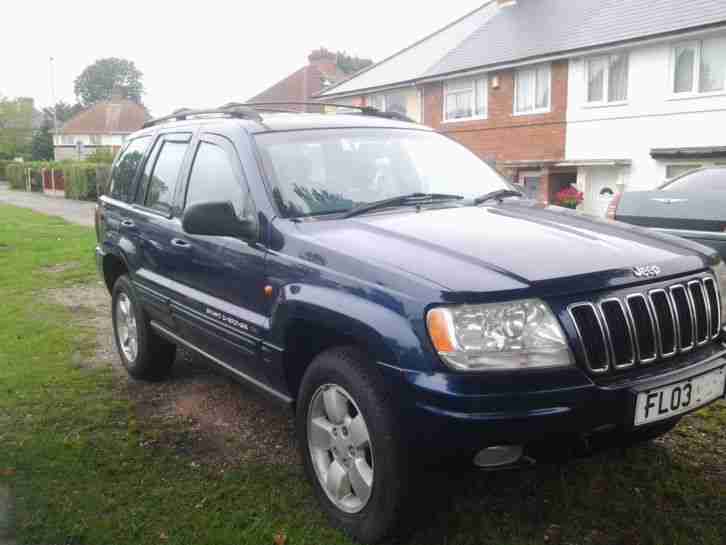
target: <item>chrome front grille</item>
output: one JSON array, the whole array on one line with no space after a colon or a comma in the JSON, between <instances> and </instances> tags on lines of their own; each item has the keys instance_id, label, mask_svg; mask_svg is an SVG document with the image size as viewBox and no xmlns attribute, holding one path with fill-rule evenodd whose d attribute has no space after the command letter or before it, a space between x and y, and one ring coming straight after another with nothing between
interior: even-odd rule
<instances>
[{"instance_id":1,"label":"chrome front grille","mask_svg":"<svg viewBox=\"0 0 726 545\"><path fill-rule=\"evenodd\" d=\"M713 277L707 276L685 282L629 294L622 297L608 297L595 304L586 301L569 305L568 312L576 331L587 369L594 374L604 374L654 362L688 352L719 337L721 320L718 287Z\"/></svg>"}]
</instances>

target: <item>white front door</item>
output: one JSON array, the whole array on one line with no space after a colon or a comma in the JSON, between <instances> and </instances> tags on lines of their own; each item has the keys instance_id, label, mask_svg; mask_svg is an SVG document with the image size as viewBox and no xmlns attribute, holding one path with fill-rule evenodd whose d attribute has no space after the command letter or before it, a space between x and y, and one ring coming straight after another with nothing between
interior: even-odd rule
<instances>
[{"instance_id":1,"label":"white front door","mask_svg":"<svg viewBox=\"0 0 726 545\"><path fill-rule=\"evenodd\" d=\"M610 202L617 192L618 170L611 168L594 168L589 171L587 178L587 190L585 196L584 211L589 214L601 217L605 217Z\"/></svg>"}]
</instances>

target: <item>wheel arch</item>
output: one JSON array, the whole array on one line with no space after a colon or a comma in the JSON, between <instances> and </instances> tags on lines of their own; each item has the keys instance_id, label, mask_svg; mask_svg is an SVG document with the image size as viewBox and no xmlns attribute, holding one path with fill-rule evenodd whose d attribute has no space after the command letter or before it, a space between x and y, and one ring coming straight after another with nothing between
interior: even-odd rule
<instances>
[{"instance_id":1,"label":"wheel arch","mask_svg":"<svg viewBox=\"0 0 726 545\"><path fill-rule=\"evenodd\" d=\"M108 291L112 293L114 285L117 279L124 274L128 274L130 270L128 263L123 254L112 252L104 254L102 261L102 269L104 281Z\"/></svg>"},{"instance_id":2,"label":"wheel arch","mask_svg":"<svg viewBox=\"0 0 726 545\"><path fill-rule=\"evenodd\" d=\"M283 348L282 370L288 390L293 398L297 397L300 382L306 370L316 355L327 349L335 346L354 345L366 352L372 361L398 366L410 366L415 363L410 360L421 354L422 346L407 317L401 315L381 305L347 292L314 286L296 285L292 288L286 287L275 307L271 322L272 342Z\"/></svg>"}]
</instances>

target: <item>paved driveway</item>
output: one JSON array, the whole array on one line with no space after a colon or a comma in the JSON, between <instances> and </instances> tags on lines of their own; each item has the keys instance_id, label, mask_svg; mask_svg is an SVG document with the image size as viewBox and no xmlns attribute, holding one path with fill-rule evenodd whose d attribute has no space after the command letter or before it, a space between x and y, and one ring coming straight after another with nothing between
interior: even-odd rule
<instances>
[{"instance_id":1,"label":"paved driveway","mask_svg":"<svg viewBox=\"0 0 726 545\"><path fill-rule=\"evenodd\" d=\"M94 215L95 203L70 200L59 197L52 197L39 193L33 193L11 190L6 182L0 182L0 203L13 205L26 208L49 215L61 217L67 221L89 227L94 226Z\"/></svg>"}]
</instances>

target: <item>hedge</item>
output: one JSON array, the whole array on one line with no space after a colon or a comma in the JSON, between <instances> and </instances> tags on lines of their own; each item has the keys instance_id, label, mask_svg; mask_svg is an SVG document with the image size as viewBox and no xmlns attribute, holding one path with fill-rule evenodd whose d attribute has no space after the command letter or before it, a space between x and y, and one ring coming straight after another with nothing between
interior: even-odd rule
<instances>
[{"instance_id":1,"label":"hedge","mask_svg":"<svg viewBox=\"0 0 726 545\"><path fill-rule=\"evenodd\" d=\"M86 163L82 162L70 164L62 166L65 188L65 194L66 198L82 200L95 200L97 197L106 193L110 174L110 165Z\"/></svg>"},{"instance_id":2,"label":"hedge","mask_svg":"<svg viewBox=\"0 0 726 545\"><path fill-rule=\"evenodd\" d=\"M110 164L71 161L53 162L31 161L22 162L6 161L2 166L4 173L0 178L6 177L12 189L26 190L27 178L27 170L31 169L31 191L42 191L42 169L52 169L63 173L66 198L82 200L93 200L107 192L111 168Z\"/></svg>"},{"instance_id":3,"label":"hedge","mask_svg":"<svg viewBox=\"0 0 726 545\"><path fill-rule=\"evenodd\" d=\"M12 162L14 163L7 164L5 168L7 178L12 189L22 190L26 189L25 169L28 167L24 163L20 163Z\"/></svg>"},{"instance_id":4,"label":"hedge","mask_svg":"<svg viewBox=\"0 0 726 545\"><path fill-rule=\"evenodd\" d=\"M6 167L8 164L12 164L12 160L0 160L0 180L5 180L7 175L6 172Z\"/></svg>"}]
</instances>

